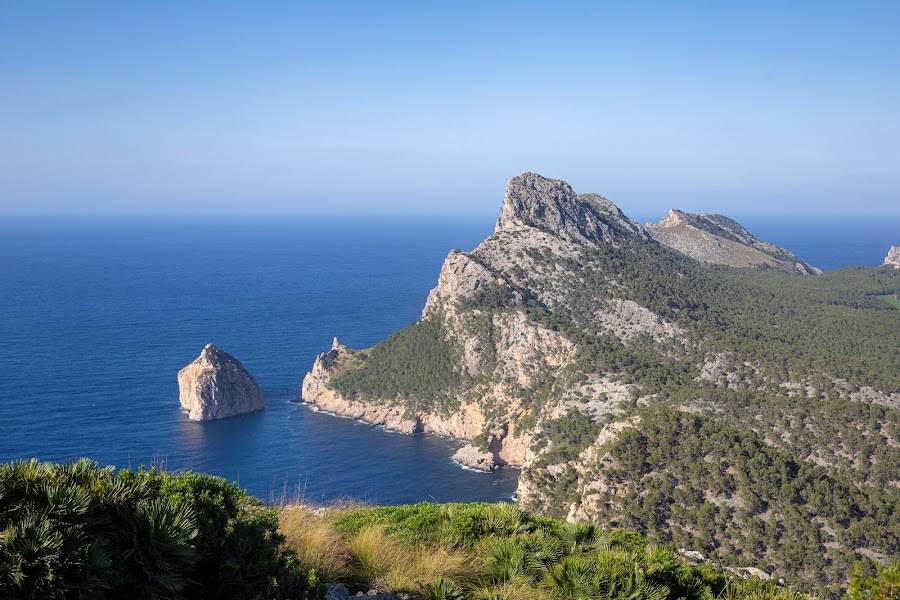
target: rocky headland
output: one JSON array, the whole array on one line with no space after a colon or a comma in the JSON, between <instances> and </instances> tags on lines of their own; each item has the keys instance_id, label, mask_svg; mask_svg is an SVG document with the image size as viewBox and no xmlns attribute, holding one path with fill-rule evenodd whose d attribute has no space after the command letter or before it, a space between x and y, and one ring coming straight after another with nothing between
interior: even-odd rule
<instances>
[{"instance_id":1,"label":"rocky headland","mask_svg":"<svg viewBox=\"0 0 900 600\"><path fill-rule=\"evenodd\" d=\"M828 503L827 496L852 487L856 498L889 511L900 484L895 454L900 438L886 423L900 422L895 400L900 389L897 319L873 298L900 290L900 274L885 276L883 269L846 270L825 276L790 252L757 239L738 223L721 215L694 215L674 210L658 224L643 226L627 218L612 202L596 194L576 194L567 183L527 172L510 180L494 233L472 251L451 250L418 321L370 349L353 350L335 340L330 350L319 355L303 380L301 400L322 410L409 434L431 433L468 442L453 457L466 467L486 471L509 465L522 468L517 495L522 507L552 516L637 528L662 540L755 563L770 570L794 569L796 581L834 581L857 560L875 560L897 550L883 528L864 528L853 507ZM831 566L801 573L796 564L816 564L824 558ZM802 548L791 546L791 539L805 539Z\"/></svg>"},{"instance_id":2,"label":"rocky headland","mask_svg":"<svg viewBox=\"0 0 900 600\"><path fill-rule=\"evenodd\" d=\"M190 421L205 421L232 417L264 410L265 406L264 396L256 380L237 359L212 344L207 344L196 359L179 371L178 376L180 402L183 409L187 411Z\"/></svg>"},{"instance_id":3,"label":"rocky headland","mask_svg":"<svg viewBox=\"0 0 900 600\"><path fill-rule=\"evenodd\" d=\"M485 348L483 336L473 333L474 323L484 316L471 314L469 305L488 290L507 289L510 302L521 302L527 293L537 294L537 300L547 306L567 302L568 273L557 268L550 272L529 254L533 250L570 259L579 255L583 247L618 247L628 243L663 243L701 262L753 267L763 264L794 273L811 274L820 272L786 251L758 240L735 222L719 215L692 215L673 210L658 226L643 226L625 216L613 202L597 194L576 194L567 183L529 172L510 179L494 234L471 252L452 250L443 264L436 287L430 291L421 318L438 318L454 345L461 349L460 364L469 377L492 382L454 396L450 413L410 409L395 398L350 397L330 384L332 377L364 363L366 352L352 350L335 340L331 349L319 356L303 380L301 400L326 412L355 419L401 433L431 433L461 440L479 439L457 451L453 459L472 469L487 471L503 466L524 466L534 437L517 423L524 418L529 423L532 410L523 405L520 394L575 360L578 348L566 335L535 322L521 312L493 315L487 325L493 332L493 348ZM656 341L684 339L683 328L633 301L613 296L597 305L591 316L601 329L625 340L646 335ZM633 386L593 375L565 392L563 401L546 416L556 418L575 406L599 414L616 413L621 402L629 397ZM684 235L684 223L711 240L717 251L698 254L701 243L688 248L673 241ZM503 407L503 416L488 418L484 406ZM541 278L542 286L528 286L530 278Z\"/></svg>"},{"instance_id":4,"label":"rocky headland","mask_svg":"<svg viewBox=\"0 0 900 600\"><path fill-rule=\"evenodd\" d=\"M900 268L900 246L892 246L887 255L883 264L887 266L889 265L895 268Z\"/></svg>"}]
</instances>

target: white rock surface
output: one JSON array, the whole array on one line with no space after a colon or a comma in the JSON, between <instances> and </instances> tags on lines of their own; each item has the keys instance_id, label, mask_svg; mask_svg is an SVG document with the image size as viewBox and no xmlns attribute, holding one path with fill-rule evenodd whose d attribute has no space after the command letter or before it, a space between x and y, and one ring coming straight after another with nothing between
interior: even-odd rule
<instances>
[{"instance_id":1,"label":"white rock surface","mask_svg":"<svg viewBox=\"0 0 900 600\"><path fill-rule=\"evenodd\" d=\"M900 246L892 246L884 261L884 265L891 265L895 268L900 268Z\"/></svg>"},{"instance_id":2,"label":"white rock surface","mask_svg":"<svg viewBox=\"0 0 900 600\"><path fill-rule=\"evenodd\" d=\"M453 460L468 468L485 472L489 472L501 466L494 454L489 451L485 451L470 444L467 444L458 450L453 456Z\"/></svg>"},{"instance_id":3,"label":"white rock surface","mask_svg":"<svg viewBox=\"0 0 900 600\"><path fill-rule=\"evenodd\" d=\"M207 344L197 359L183 368L178 374L181 407L188 411L190 420L201 421L221 419L264 410L265 406L264 396L257 382L238 360L211 344Z\"/></svg>"}]
</instances>

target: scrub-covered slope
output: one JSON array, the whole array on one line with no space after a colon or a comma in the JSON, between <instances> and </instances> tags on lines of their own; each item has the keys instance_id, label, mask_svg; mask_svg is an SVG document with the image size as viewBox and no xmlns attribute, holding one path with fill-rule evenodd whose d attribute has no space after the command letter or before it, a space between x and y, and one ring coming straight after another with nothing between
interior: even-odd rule
<instances>
[{"instance_id":1,"label":"scrub-covered slope","mask_svg":"<svg viewBox=\"0 0 900 600\"><path fill-rule=\"evenodd\" d=\"M810 277L763 268L736 268L702 263L656 242L643 227L625 217L613 203L597 195L578 195L564 182L529 173L511 179L495 233L471 252L451 251L419 321L370 349L351 350L337 343L318 359L303 383L303 400L324 409L410 433L424 431L470 440L457 459L479 469L507 464L523 466L518 496L524 506L546 514L633 526L655 539L670 540L736 566L751 566L827 591L843 584L855 560L867 567L900 549L900 517L891 507L900 504L900 314L880 297L900 291L900 271L888 268L852 268Z\"/></svg>"}]
</instances>

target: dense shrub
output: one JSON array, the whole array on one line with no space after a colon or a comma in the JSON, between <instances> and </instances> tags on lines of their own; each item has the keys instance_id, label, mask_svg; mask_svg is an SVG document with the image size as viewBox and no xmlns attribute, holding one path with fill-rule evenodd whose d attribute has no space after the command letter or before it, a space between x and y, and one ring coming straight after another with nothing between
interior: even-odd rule
<instances>
[{"instance_id":1,"label":"dense shrub","mask_svg":"<svg viewBox=\"0 0 900 600\"><path fill-rule=\"evenodd\" d=\"M308 581L277 532L277 514L224 479L191 473L176 475L123 471L116 473L112 467L99 468L96 463L84 459L73 463L57 464L24 461L0 466L0 598L220 598L318 598L320 590Z\"/></svg>"},{"instance_id":2,"label":"dense shrub","mask_svg":"<svg viewBox=\"0 0 900 600\"><path fill-rule=\"evenodd\" d=\"M147 478L137 479L123 473L115 474L111 467L101 469L93 462L86 460L60 465L31 461L0 465L0 598L176 598L188 585L198 559L194 541L197 535L195 514L189 505L176 506L155 492Z\"/></svg>"}]
</instances>

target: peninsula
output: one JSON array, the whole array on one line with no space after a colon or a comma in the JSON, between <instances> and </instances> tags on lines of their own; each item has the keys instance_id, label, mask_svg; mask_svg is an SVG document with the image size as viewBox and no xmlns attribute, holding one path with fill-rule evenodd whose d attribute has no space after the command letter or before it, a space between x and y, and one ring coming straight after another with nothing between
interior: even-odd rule
<instances>
[{"instance_id":1,"label":"peninsula","mask_svg":"<svg viewBox=\"0 0 900 600\"><path fill-rule=\"evenodd\" d=\"M854 562L870 565L900 551L900 515L892 508L900 504L900 353L900 319L878 296L900 292L900 271L886 267L852 268L823 274L790 252L758 240L737 222L720 215L694 215L674 210L658 224L639 225L601 195L575 193L567 183L528 173L510 179L495 232L472 252L450 252L418 321L371 348L354 350L337 343L318 357L302 384L302 400L328 411L407 433L428 432L468 441L456 458L472 467L522 466L518 497L523 508L558 517L636 529L654 539L720 557L724 562L783 574L788 581L827 592L845 584Z\"/></svg>"}]
</instances>

